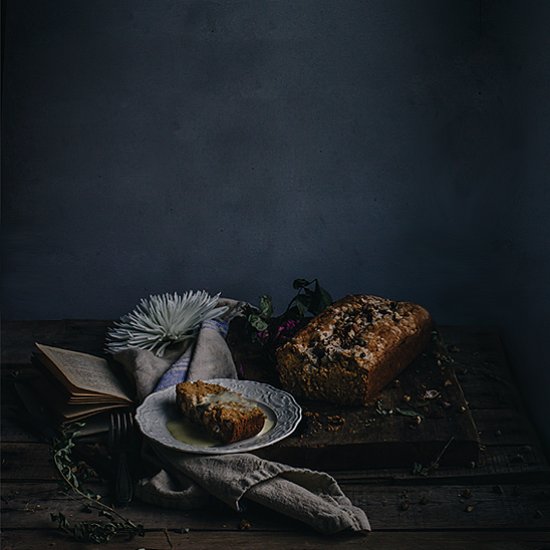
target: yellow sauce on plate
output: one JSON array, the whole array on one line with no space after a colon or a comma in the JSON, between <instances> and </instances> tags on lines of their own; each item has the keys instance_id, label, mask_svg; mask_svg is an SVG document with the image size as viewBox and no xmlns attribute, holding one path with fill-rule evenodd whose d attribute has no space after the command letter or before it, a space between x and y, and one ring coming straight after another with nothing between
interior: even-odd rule
<instances>
[{"instance_id":1,"label":"yellow sauce on plate","mask_svg":"<svg viewBox=\"0 0 550 550\"><path fill-rule=\"evenodd\" d=\"M202 447L206 448L210 447L223 446L221 442L213 438L208 437L201 428L182 417L181 419L171 420L166 423L166 426L172 436L177 440L195 447ZM264 413L266 417L262 430L255 436L252 439L259 437L267 433L274 427L276 420L275 415L270 408L260 403L257 403Z\"/></svg>"}]
</instances>

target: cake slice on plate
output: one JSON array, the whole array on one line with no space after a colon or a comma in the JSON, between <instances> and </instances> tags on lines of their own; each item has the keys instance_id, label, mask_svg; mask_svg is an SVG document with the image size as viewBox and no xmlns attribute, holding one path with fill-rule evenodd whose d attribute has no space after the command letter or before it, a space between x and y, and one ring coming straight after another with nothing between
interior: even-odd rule
<instances>
[{"instance_id":1,"label":"cake slice on plate","mask_svg":"<svg viewBox=\"0 0 550 550\"><path fill-rule=\"evenodd\" d=\"M262 430L266 418L263 412L257 404L238 393L219 385L201 381L179 383L176 387L176 404L186 418L202 427L208 435L227 444L243 440L255 436Z\"/></svg>"}]
</instances>

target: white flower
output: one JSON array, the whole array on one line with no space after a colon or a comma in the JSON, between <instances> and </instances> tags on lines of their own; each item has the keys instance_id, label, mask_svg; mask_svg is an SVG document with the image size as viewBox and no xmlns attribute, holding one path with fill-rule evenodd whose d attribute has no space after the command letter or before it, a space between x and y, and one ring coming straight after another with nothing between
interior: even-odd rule
<instances>
[{"instance_id":1,"label":"white flower","mask_svg":"<svg viewBox=\"0 0 550 550\"><path fill-rule=\"evenodd\" d=\"M106 348L108 352L113 353L129 348L139 348L153 351L158 356L162 356L168 346L194 338L202 322L218 317L226 311L227 307L216 307L220 295L211 296L205 291L188 291L181 296L176 293L172 294L153 295L146 299L142 299L133 311L123 316L108 332L106 342Z\"/></svg>"}]
</instances>

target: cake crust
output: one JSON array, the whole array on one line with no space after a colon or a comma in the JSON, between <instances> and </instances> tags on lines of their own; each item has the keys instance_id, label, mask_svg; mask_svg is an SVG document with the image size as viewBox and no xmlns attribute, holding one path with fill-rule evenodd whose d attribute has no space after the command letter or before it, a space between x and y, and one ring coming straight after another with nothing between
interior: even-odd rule
<instances>
[{"instance_id":1,"label":"cake crust","mask_svg":"<svg viewBox=\"0 0 550 550\"><path fill-rule=\"evenodd\" d=\"M245 398L240 394L217 384L212 384L201 381L194 382L183 382L176 385L176 403L180 411L192 422L199 425L211 436L225 443L231 443L243 440L258 434L262 430L265 420L265 416L262 410L253 402Z\"/></svg>"},{"instance_id":2,"label":"cake crust","mask_svg":"<svg viewBox=\"0 0 550 550\"><path fill-rule=\"evenodd\" d=\"M340 404L367 404L423 350L429 341L432 324L430 314L421 306L408 302L400 302L369 295L350 295L336 302L322 312L277 351L278 370L281 383L286 390L298 396L328 401Z\"/></svg>"}]
</instances>

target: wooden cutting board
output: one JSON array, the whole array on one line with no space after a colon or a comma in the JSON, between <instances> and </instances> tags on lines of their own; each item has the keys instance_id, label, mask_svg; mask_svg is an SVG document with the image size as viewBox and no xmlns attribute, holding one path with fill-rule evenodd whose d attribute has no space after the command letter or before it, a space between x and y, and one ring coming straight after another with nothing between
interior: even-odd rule
<instances>
[{"instance_id":1,"label":"wooden cutting board","mask_svg":"<svg viewBox=\"0 0 550 550\"><path fill-rule=\"evenodd\" d=\"M294 465L328 470L357 469L376 467L411 467L422 473L435 463L443 465L468 465L478 460L480 447L478 433L460 385L454 372L451 353L442 353L441 344L431 344L429 349L419 357L367 407L347 407L298 399L303 409L303 418L295 433L279 443L256 452L260 456ZM228 340L242 377L268 383L280 387L275 367L264 357L250 349L243 350L239 344L239 327L231 330Z\"/></svg>"}]
</instances>

